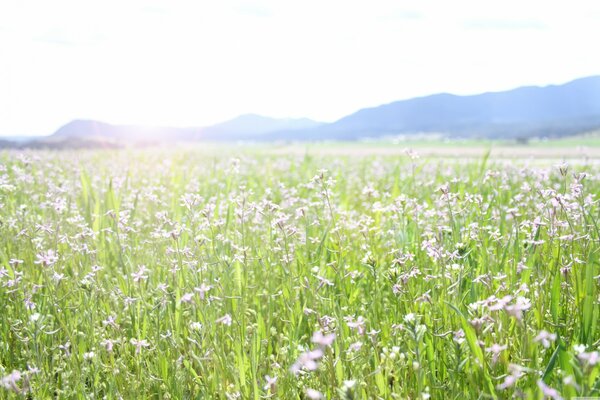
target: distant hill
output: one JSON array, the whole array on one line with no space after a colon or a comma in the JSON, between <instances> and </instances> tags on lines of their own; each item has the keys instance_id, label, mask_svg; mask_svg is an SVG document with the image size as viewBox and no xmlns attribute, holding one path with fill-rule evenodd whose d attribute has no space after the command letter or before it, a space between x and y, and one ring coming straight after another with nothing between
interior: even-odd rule
<instances>
[{"instance_id":1,"label":"distant hill","mask_svg":"<svg viewBox=\"0 0 600 400\"><path fill-rule=\"evenodd\" d=\"M71 138L106 138L118 140L138 141L157 140L189 140L194 139L200 134L201 128L183 128L161 127L149 127L130 125L114 125L102 122L91 120L74 120L59 128L51 137L64 139Z\"/></svg>"},{"instance_id":2,"label":"distant hill","mask_svg":"<svg viewBox=\"0 0 600 400\"><path fill-rule=\"evenodd\" d=\"M266 117L254 114L246 114L225 122L201 129L200 137L203 139L222 140L233 139L248 139L259 138L264 135L275 132L285 131L294 132L299 132L304 130L316 128L325 124L305 118L294 119L290 118L280 119Z\"/></svg>"},{"instance_id":3,"label":"distant hill","mask_svg":"<svg viewBox=\"0 0 600 400\"><path fill-rule=\"evenodd\" d=\"M560 137L600 129L600 76L579 79L565 84L540 87L524 87L502 92L493 92L467 96L461 96L445 93L399 101L371 108L362 109L337 121L327 124L305 119L276 119L253 114L244 115L212 126L183 128L165 127L146 127L130 125L116 125L90 120L75 120L60 128L49 138L29 142L31 146L47 146L56 147L63 143L76 142L75 146L83 146L87 143L101 143L105 146L118 146L124 143L147 144L162 142L208 140L352 140L400 135L423 134L435 133L450 137L513 139L540 137ZM0 144L9 147L11 143Z\"/></svg>"},{"instance_id":4,"label":"distant hill","mask_svg":"<svg viewBox=\"0 0 600 400\"><path fill-rule=\"evenodd\" d=\"M13 141L8 140L0 139L0 149L16 148L17 147L17 143Z\"/></svg>"},{"instance_id":5,"label":"distant hill","mask_svg":"<svg viewBox=\"0 0 600 400\"><path fill-rule=\"evenodd\" d=\"M600 75L576 80L563 85L540 87L523 87L508 91L466 96L460 96L449 94L440 94L400 101L372 108L365 108L335 122L304 132L304 139L354 139L392 135L418 133L442 133L451 136L472 137L505 138L544 136L561 136L579 133L600 127ZM282 132L279 137L294 137L294 133Z\"/></svg>"},{"instance_id":6,"label":"distant hill","mask_svg":"<svg viewBox=\"0 0 600 400\"><path fill-rule=\"evenodd\" d=\"M310 129L320 126L321 123L304 118L296 119L287 118L283 119L271 118L253 114L246 114L218 124L206 127L185 128L167 127L148 127L132 125L115 125L92 120L74 120L58 129L51 137L64 139L75 138L106 138L124 141L144 142L151 141L160 141L221 140L251 139L267 134L280 131L291 131Z\"/></svg>"}]
</instances>

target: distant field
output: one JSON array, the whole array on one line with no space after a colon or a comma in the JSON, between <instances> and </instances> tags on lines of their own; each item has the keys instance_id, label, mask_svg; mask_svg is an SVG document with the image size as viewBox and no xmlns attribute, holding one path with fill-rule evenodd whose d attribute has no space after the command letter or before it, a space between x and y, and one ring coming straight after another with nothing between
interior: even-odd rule
<instances>
[{"instance_id":1,"label":"distant field","mask_svg":"<svg viewBox=\"0 0 600 400\"><path fill-rule=\"evenodd\" d=\"M491 146L478 142L455 144L407 143L259 145L246 146L207 144L183 147L90 151L0 151L0 398L188 399L193 398L240 399L408 399L565 398L600 395L600 278L600 167L592 155L567 145ZM593 145L583 151L599 151Z\"/></svg>"},{"instance_id":2,"label":"distant field","mask_svg":"<svg viewBox=\"0 0 600 400\"><path fill-rule=\"evenodd\" d=\"M298 154L345 155L349 156L362 155L396 155L405 154L408 149L414 150L422 156L468 158L481 158L489 151L492 158L527 159L577 159L596 158L600 157L600 134L589 134L584 136L578 136L561 139L543 140L533 140L525 144L512 141L453 140L389 140L354 142L335 142L283 144L268 147L273 154Z\"/></svg>"}]
</instances>

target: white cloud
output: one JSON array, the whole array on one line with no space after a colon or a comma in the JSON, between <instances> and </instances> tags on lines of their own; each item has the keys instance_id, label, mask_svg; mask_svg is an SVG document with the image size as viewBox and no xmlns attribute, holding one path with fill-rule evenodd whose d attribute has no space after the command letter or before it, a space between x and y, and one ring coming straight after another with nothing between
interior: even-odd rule
<instances>
[{"instance_id":1,"label":"white cloud","mask_svg":"<svg viewBox=\"0 0 600 400\"><path fill-rule=\"evenodd\" d=\"M590 42L600 34L600 5L594 1L553 2L549 1L426 1L414 2L388 1L228 1L219 2L184 0L125 1L107 0L102 2L57 0L51 1L1 2L0 12L0 134L46 134L72 118L94 118L111 122L180 125L210 124L243 113L254 112L275 116L304 116L331 121L357 109L409 97L443 91L467 94L528 84L560 83L577 77L600 73L600 60Z\"/></svg>"}]
</instances>

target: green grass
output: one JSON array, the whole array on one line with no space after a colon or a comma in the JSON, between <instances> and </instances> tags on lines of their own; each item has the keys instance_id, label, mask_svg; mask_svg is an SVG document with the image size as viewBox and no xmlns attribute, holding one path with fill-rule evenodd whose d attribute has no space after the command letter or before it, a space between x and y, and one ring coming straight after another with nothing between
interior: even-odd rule
<instances>
[{"instance_id":1,"label":"green grass","mask_svg":"<svg viewBox=\"0 0 600 400\"><path fill-rule=\"evenodd\" d=\"M360 157L271 154L260 149L214 148L197 149L0 153L0 379L0 398L130 398L304 399L318 391L326 398L353 399L484 398L541 397L552 388L565 397L600 396L599 325L599 165L583 162L569 168L550 165L525 166L517 161L501 162L488 157L466 162L444 159L412 159L406 156ZM314 333L335 334L333 339L312 341Z\"/></svg>"}]
</instances>

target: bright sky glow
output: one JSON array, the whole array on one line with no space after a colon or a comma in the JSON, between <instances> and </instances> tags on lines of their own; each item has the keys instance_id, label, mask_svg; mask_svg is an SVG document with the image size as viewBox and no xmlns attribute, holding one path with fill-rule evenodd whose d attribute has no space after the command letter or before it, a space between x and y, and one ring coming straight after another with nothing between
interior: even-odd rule
<instances>
[{"instance_id":1,"label":"bright sky glow","mask_svg":"<svg viewBox=\"0 0 600 400\"><path fill-rule=\"evenodd\" d=\"M435 1L270 0L250 1L156 0L39 0L3 0L0 4L0 135L47 135L74 118L91 118L113 123L180 126L204 126L250 112L275 117L306 117L329 122L362 108L438 92L465 94L508 89L523 85L560 84L580 77L600 74L600 59L596 42L600 35L600 1L475 0Z\"/></svg>"}]
</instances>

